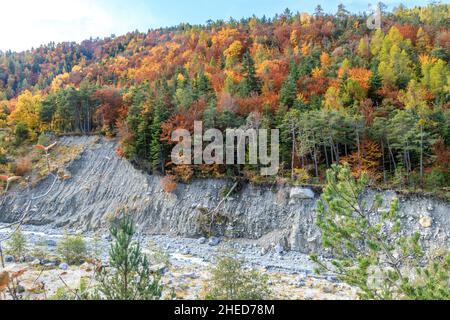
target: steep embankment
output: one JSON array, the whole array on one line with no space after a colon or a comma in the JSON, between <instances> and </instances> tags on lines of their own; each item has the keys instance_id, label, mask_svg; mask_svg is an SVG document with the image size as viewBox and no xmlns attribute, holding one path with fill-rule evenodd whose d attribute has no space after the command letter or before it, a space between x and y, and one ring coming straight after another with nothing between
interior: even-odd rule
<instances>
[{"instance_id":1,"label":"steep embankment","mask_svg":"<svg viewBox=\"0 0 450 320\"><path fill-rule=\"evenodd\" d=\"M102 228L107 225L108 217L122 207L127 207L136 218L140 231L150 234L165 234L192 237L201 235L203 229L210 224L204 213L216 207L222 198L223 189L233 185L230 181L209 179L195 181L188 185L179 184L174 192L169 194L162 190L159 177L149 175L134 168L127 160L116 157L114 141L96 137L64 137L58 143L67 146L82 145L82 151L65 169L71 177L65 180L58 180L47 196L35 201L26 222L29 224L76 228L83 231ZM222 235L233 238L260 239L261 246L272 246L276 244L306 253L319 248L320 234L315 226L314 209L318 196L310 190L283 186L275 187L244 185L241 190L225 201L216 220L222 223L215 231ZM404 224L410 231L418 230L424 234L426 239L433 239L433 243L448 243L450 232L450 204L443 201L423 196L400 197L400 209ZM19 219L29 196L24 190L17 186L9 194L0 198L0 222L9 222ZM45 193L52 185L53 179L48 177L37 184L32 191L36 196ZM386 206L395 193L385 192Z\"/></svg>"}]
</instances>

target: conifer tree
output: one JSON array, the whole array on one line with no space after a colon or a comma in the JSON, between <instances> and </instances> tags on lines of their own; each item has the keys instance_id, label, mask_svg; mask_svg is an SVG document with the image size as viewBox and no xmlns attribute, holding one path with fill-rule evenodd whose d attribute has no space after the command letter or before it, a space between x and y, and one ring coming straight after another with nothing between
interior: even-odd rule
<instances>
[{"instance_id":1,"label":"conifer tree","mask_svg":"<svg viewBox=\"0 0 450 320\"><path fill-rule=\"evenodd\" d=\"M420 234L406 235L401 231L402 223L398 214L398 200L394 199L385 210L380 195L376 195L369 202L362 199L368 185L367 175L363 172L359 179L354 179L348 166L343 167L333 166L327 173L327 184L317 209L317 222L322 234L322 245L330 251L332 258L330 262L326 262L313 255L311 259L317 263L319 272L327 270L336 274L340 280L359 288L359 296L364 299L450 299L450 289L448 285L450 278L450 251L435 257L425 256L420 241Z\"/></svg>"},{"instance_id":2,"label":"conifer tree","mask_svg":"<svg viewBox=\"0 0 450 320\"><path fill-rule=\"evenodd\" d=\"M160 140L162 131L161 128L161 106L158 104L155 106L151 128L151 136L150 155L150 159L152 166L153 170L160 172L163 172L164 167L161 142Z\"/></svg>"},{"instance_id":3,"label":"conifer tree","mask_svg":"<svg viewBox=\"0 0 450 320\"><path fill-rule=\"evenodd\" d=\"M293 106L296 99L297 89L296 81L297 77L296 73L297 73L296 69L291 68L290 72L280 91L280 101L281 105L291 108Z\"/></svg>"},{"instance_id":4,"label":"conifer tree","mask_svg":"<svg viewBox=\"0 0 450 320\"><path fill-rule=\"evenodd\" d=\"M241 96L246 97L250 96L252 94L261 94L261 85L260 81L256 75L256 73L253 59L247 50L243 56L242 71L244 78L240 85L240 92Z\"/></svg>"},{"instance_id":5,"label":"conifer tree","mask_svg":"<svg viewBox=\"0 0 450 320\"><path fill-rule=\"evenodd\" d=\"M109 253L110 265L108 268L104 268L99 274L97 279L99 283L97 290L100 298L111 300L156 300L161 298L162 292L162 287L160 283L160 275L151 272L149 262L147 256L143 253L139 242L134 241L135 229L131 216L123 210L120 215L110 228L110 232L113 239Z\"/></svg>"}]
</instances>

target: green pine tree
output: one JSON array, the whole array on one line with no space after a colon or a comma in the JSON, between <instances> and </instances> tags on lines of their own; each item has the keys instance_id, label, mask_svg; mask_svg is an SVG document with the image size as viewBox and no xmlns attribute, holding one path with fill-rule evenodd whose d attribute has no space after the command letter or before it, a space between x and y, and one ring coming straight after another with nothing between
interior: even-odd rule
<instances>
[{"instance_id":1,"label":"green pine tree","mask_svg":"<svg viewBox=\"0 0 450 320\"><path fill-rule=\"evenodd\" d=\"M156 300L161 298L163 288L160 283L160 274L156 274L151 271L147 256L143 253L140 244L132 239L135 234L135 228L131 216L122 210L121 214L111 227L110 232L113 239L109 253L110 259L110 266L102 270L98 275L97 279L99 284L97 288L97 294L99 298L110 300Z\"/></svg>"},{"instance_id":2,"label":"green pine tree","mask_svg":"<svg viewBox=\"0 0 450 320\"><path fill-rule=\"evenodd\" d=\"M322 244L331 253L331 261L323 261L315 255L311 257L319 266L318 271L327 271L335 273L340 280L358 288L360 297L364 299L450 299L450 289L448 285L450 278L450 252L436 257L426 257L420 242L420 234L404 235L401 231L401 221L397 211L398 200L394 199L387 210L383 209L382 197L377 195L369 201L365 201L362 196L368 185L367 175L363 173L359 179L353 179L349 166L341 167L333 165L327 173L327 183L317 209L317 222L322 234Z\"/></svg>"},{"instance_id":3,"label":"green pine tree","mask_svg":"<svg viewBox=\"0 0 450 320\"><path fill-rule=\"evenodd\" d=\"M256 75L255 67L254 62L248 50L243 56L242 69L242 73L244 78L240 84L240 96L247 97L253 94L261 94L261 84L260 80Z\"/></svg>"},{"instance_id":4,"label":"green pine tree","mask_svg":"<svg viewBox=\"0 0 450 320\"><path fill-rule=\"evenodd\" d=\"M160 139L161 135L161 116L160 111L161 109L159 103L155 107L151 129L151 133L150 156L150 160L154 171L163 172L164 164L163 162L162 147Z\"/></svg>"},{"instance_id":5,"label":"green pine tree","mask_svg":"<svg viewBox=\"0 0 450 320\"><path fill-rule=\"evenodd\" d=\"M368 97L375 101L379 101L379 96L377 92L382 86L382 79L379 73L378 72L377 68L373 68L371 77L369 79L369 84Z\"/></svg>"},{"instance_id":6,"label":"green pine tree","mask_svg":"<svg viewBox=\"0 0 450 320\"><path fill-rule=\"evenodd\" d=\"M296 99L296 94L297 90L295 78L294 76L290 74L287 79L284 83L280 91L280 104L289 108L293 106Z\"/></svg>"}]
</instances>

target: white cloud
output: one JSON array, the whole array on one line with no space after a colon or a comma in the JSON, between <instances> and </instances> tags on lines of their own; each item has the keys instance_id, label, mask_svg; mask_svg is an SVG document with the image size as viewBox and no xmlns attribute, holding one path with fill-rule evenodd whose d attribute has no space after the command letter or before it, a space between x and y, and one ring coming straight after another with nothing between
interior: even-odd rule
<instances>
[{"instance_id":1,"label":"white cloud","mask_svg":"<svg viewBox=\"0 0 450 320\"><path fill-rule=\"evenodd\" d=\"M103 37L122 30L121 25L114 16L114 11L101 6L93 1L85 0L70 1L64 0L15 0L2 3L0 9L1 16L0 23L0 50L7 50L9 49L19 51L37 47L42 44L46 44L52 41L58 42L65 41L80 41L92 37Z\"/></svg>"}]
</instances>

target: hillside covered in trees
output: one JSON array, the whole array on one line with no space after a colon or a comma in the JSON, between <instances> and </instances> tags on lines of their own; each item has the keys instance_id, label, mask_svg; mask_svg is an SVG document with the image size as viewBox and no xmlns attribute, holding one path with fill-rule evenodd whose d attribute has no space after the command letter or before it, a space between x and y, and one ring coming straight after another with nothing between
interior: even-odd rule
<instances>
[{"instance_id":1,"label":"hillside covered in trees","mask_svg":"<svg viewBox=\"0 0 450 320\"><path fill-rule=\"evenodd\" d=\"M450 5L432 4L421 8L400 7L391 12L383 12L382 29L369 30L366 25L367 16L350 13L341 4L334 15L324 14L319 5L313 14L285 12L272 18L256 17L241 20L209 21L204 25L181 25L174 27L76 43L51 44L24 52L0 52L0 174L23 174L23 168L17 172L28 146L39 143L44 144L48 133L100 133L120 140L117 152L147 170L170 175L174 180L187 182L194 177L240 176L254 182L265 182L255 166L226 166L216 165L174 166L170 163L171 133L176 128L193 129L193 121L204 121L204 129L237 127L281 129L281 169L276 179L286 178L298 183L323 183L326 169L334 163L349 163L355 176L365 170L376 183L398 188L418 188L448 191L450 150L449 70L450 46Z\"/></svg>"}]
</instances>

